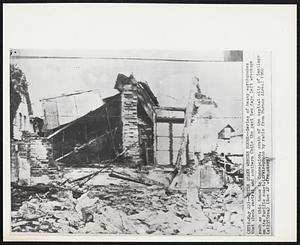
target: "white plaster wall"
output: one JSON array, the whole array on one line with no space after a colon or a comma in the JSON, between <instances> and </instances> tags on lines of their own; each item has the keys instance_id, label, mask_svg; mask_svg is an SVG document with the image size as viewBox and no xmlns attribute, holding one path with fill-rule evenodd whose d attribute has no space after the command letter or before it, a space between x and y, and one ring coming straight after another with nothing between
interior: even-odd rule
<instances>
[{"instance_id":1,"label":"white plaster wall","mask_svg":"<svg viewBox=\"0 0 300 245\"><path fill-rule=\"evenodd\" d=\"M22 94L21 97L21 102L17 110L15 118L13 122L14 139L20 140L22 135L22 131L28 131L32 133L34 132L32 124L30 122L30 117L28 111L28 109L25 97ZM22 117L20 120L20 115L22 115ZM25 116L26 118L23 117Z\"/></svg>"}]
</instances>

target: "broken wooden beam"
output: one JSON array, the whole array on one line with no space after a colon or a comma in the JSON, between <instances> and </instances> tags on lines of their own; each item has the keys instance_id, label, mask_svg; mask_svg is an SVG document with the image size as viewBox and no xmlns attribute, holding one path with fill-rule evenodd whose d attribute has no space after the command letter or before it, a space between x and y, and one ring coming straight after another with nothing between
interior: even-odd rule
<instances>
[{"instance_id":1,"label":"broken wooden beam","mask_svg":"<svg viewBox=\"0 0 300 245\"><path fill-rule=\"evenodd\" d=\"M167 117L157 116L157 117L156 121L159 122L165 122L170 123L168 122L182 124L184 123L184 118L176 117Z\"/></svg>"},{"instance_id":2,"label":"broken wooden beam","mask_svg":"<svg viewBox=\"0 0 300 245\"><path fill-rule=\"evenodd\" d=\"M187 140L188 134L188 130L191 124L191 120L192 116L196 90L199 83L199 80L196 76L195 79L192 84L192 86L190 90L189 97L187 105L186 110L184 121L184 126L182 134L182 138L176 161L176 167L179 167L182 161L182 156L184 151L186 147Z\"/></svg>"},{"instance_id":3,"label":"broken wooden beam","mask_svg":"<svg viewBox=\"0 0 300 245\"><path fill-rule=\"evenodd\" d=\"M116 132L117 128L117 127L112 130L100 136L98 136L95 138L86 143L85 143L73 150L67 153L60 157L55 159L55 161L59 161L71 155L79 150L80 150L91 144L97 140L103 137L111 134Z\"/></svg>"},{"instance_id":4,"label":"broken wooden beam","mask_svg":"<svg viewBox=\"0 0 300 245\"><path fill-rule=\"evenodd\" d=\"M27 186L19 185L16 183L11 183L11 187L18 189L20 189L26 191L33 191L39 193L45 193L49 191L50 190L50 186L48 185L41 185Z\"/></svg>"},{"instance_id":5,"label":"broken wooden beam","mask_svg":"<svg viewBox=\"0 0 300 245\"><path fill-rule=\"evenodd\" d=\"M27 191L38 193L46 193L50 191L55 191L66 190L71 191L74 193L78 194L82 194L84 193L76 189L64 187L63 186L51 185L44 185L44 184L29 186L22 186L15 183L11 183L11 187L22 190Z\"/></svg>"},{"instance_id":6,"label":"broken wooden beam","mask_svg":"<svg viewBox=\"0 0 300 245\"><path fill-rule=\"evenodd\" d=\"M113 162L114 161L109 161L108 163L99 170L90 174L86 175L82 177L80 177L76 179L69 181L69 183L72 183L84 180L87 180L83 183L85 183L100 173L105 169L110 166Z\"/></svg>"},{"instance_id":7,"label":"broken wooden beam","mask_svg":"<svg viewBox=\"0 0 300 245\"><path fill-rule=\"evenodd\" d=\"M119 172L113 171L108 175L111 177L117 178L133 182L149 186L153 185L154 184L147 181L149 180L145 179L138 179L127 174Z\"/></svg>"},{"instance_id":8,"label":"broken wooden beam","mask_svg":"<svg viewBox=\"0 0 300 245\"><path fill-rule=\"evenodd\" d=\"M199 83L199 78L195 77L194 82L193 80L192 86L189 93L189 96L184 119L184 126L182 134L182 137L179 150L177 156L175 164L176 170L173 175L169 182L170 186L171 185L175 178L177 174L181 170L182 166L181 167L182 161L182 157L185 150L187 150L188 130L191 124L191 120L193 112L194 103L195 99L195 93L197 90Z\"/></svg>"},{"instance_id":9,"label":"broken wooden beam","mask_svg":"<svg viewBox=\"0 0 300 245\"><path fill-rule=\"evenodd\" d=\"M113 163L119 158L125 154L131 147L135 146L138 142L135 142L132 144L126 149L120 153L114 158L106 161L105 167L104 165L100 170L99 170L95 172L79 178L71 181L68 182L71 183L84 180L84 182L80 184L82 185L84 184L96 176Z\"/></svg>"},{"instance_id":10,"label":"broken wooden beam","mask_svg":"<svg viewBox=\"0 0 300 245\"><path fill-rule=\"evenodd\" d=\"M157 107L157 110L161 110L172 111L181 111L185 112L186 110L186 108L184 107L173 107L167 106L169 107L165 106L163 107Z\"/></svg>"}]
</instances>

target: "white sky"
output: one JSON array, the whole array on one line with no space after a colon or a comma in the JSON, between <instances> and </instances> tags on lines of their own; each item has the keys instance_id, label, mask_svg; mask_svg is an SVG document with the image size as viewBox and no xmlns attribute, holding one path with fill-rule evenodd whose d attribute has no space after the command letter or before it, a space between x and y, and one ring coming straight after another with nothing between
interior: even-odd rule
<instances>
[{"instance_id":1,"label":"white sky","mask_svg":"<svg viewBox=\"0 0 300 245\"><path fill-rule=\"evenodd\" d=\"M160 51L147 52L115 51L87 51L83 52L61 51L18 50L18 55L25 56L74 56L84 56L92 58L77 59L67 58L68 59L40 58L19 58L13 60L24 72L29 83L29 90L33 106L34 114L38 116L42 115L40 98L50 97L73 92L77 90L99 89L98 92L104 97L109 96L117 91L113 89L118 73L122 73L128 76L132 73L138 81L147 81L162 106L186 106L186 102L192 80L194 76L199 77L201 88L203 93L213 98L218 103L217 116L222 117L242 117L242 62L219 62L223 60L223 52L209 52L205 53ZM211 60L208 62L180 62L121 60L109 60L95 59L95 57L126 57L159 58L190 59ZM89 96L86 96L87 100L86 105L90 104L88 100Z\"/></svg>"}]
</instances>

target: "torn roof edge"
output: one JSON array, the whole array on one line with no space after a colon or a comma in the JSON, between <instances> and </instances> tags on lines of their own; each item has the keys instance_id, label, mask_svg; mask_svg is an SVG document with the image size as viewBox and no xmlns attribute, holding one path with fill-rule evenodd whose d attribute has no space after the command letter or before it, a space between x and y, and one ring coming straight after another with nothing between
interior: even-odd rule
<instances>
[{"instance_id":1,"label":"torn roof edge","mask_svg":"<svg viewBox=\"0 0 300 245\"><path fill-rule=\"evenodd\" d=\"M120 93L118 93L112 96L108 97L102 99L104 103L100 106L94 110L90 111L82 116L77 118L70 122L63 125L58 126L57 128L51 129L52 130L56 130L53 133L48 136L47 135L47 139L51 139L54 136L58 134L72 125L81 120L90 114L95 112L106 105L109 101L120 95Z\"/></svg>"}]
</instances>

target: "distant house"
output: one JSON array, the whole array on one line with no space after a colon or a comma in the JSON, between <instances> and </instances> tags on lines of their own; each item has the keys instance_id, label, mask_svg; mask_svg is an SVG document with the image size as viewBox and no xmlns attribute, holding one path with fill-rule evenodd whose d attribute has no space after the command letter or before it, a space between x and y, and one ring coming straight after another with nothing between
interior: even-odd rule
<instances>
[{"instance_id":1,"label":"distant house","mask_svg":"<svg viewBox=\"0 0 300 245\"><path fill-rule=\"evenodd\" d=\"M233 127L231 125L227 124L226 126L219 131L218 135L218 139L229 140L231 136L235 131Z\"/></svg>"},{"instance_id":2,"label":"distant house","mask_svg":"<svg viewBox=\"0 0 300 245\"><path fill-rule=\"evenodd\" d=\"M52 141L54 159L57 161L74 163L95 162L114 158L117 155L125 150L135 163L141 161L150 164L154 162L153 135L153 131L155 116L155 107L158 106L158 102L147 83L136 81L132 75L128 77L119 73L114 88L120 92L103 100L103 104L96 109L68 123L64 124L47 131L47 138Z\"/></svg>"},{"instance_id":3,"label":"distant house","mask_svg":"<svg viewBox=\"0 0 300 245\"><path fill-rule=\"evenodd\" d=\"M217 151L222 154L229 155L242 155L243 153L243 134L241 130L239 129L235 129L229 124L228 124L218 132L218 149Z\"/></svg>"}]
</instances>

